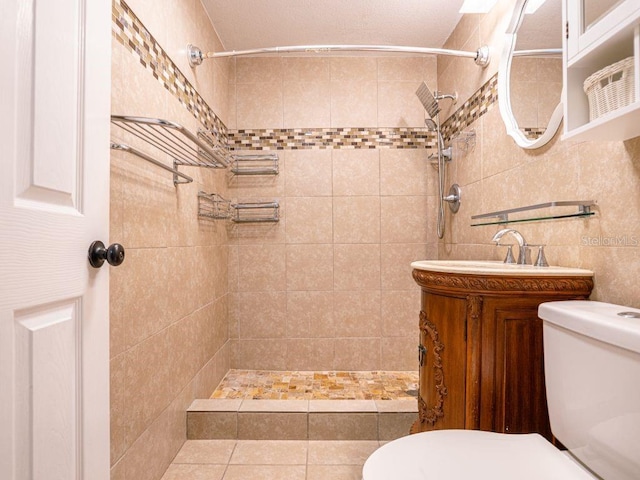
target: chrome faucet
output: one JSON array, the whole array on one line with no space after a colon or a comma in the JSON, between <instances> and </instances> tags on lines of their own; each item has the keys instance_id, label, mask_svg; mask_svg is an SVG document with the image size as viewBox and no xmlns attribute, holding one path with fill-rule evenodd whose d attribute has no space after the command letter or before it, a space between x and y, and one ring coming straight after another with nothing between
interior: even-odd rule
<instances>
[{"instance_id":1,"label":"chrome faucet","mask_svg":"<svg viewBox=\"0 0 640 480\"><path fill-rule=\"evenodd\" d=\"M517 262L514 262L514 258L511 249L511 245L508 245L509 248L504 263L516 263L520 265L525 265L531 263L529 246L524 238L516 229L507 228L499 231L493 236L492 241L496 243L496 245L501 246L500 241L504 235L511 234L516 240L519 246L519 252Z\"/></svg>"}]
</instances>

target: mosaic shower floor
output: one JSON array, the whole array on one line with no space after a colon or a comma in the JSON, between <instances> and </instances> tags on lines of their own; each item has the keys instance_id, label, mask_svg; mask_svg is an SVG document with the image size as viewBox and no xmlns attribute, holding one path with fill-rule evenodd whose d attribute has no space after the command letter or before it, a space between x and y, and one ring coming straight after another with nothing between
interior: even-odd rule
<instances>
[{"instance_id":1,"label":"mosaic shower floor","mask_svg":"<svg viewBox=\"0 0 640 480\"><path fill-rule=\"evenodd\" d=\"M337 371L272 371L250 370L230 370L212 395L211 399L276 399L315 400L319 399L352 400L393 400L417 397L418 372L404 371L359 371L355 372Z\"/></svg>"}]
</instances>

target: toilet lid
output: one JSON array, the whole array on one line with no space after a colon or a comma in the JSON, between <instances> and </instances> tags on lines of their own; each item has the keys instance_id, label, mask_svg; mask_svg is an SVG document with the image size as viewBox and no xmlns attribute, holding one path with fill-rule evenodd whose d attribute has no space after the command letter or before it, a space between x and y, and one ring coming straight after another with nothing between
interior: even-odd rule
<instances>
[{"instance_id":1,"label":"toilet lid","mask_svg":"<svg viewBox=\"0 0 640 480\"><path fill-rule=\"evenodd\" d=\"M470 430L441 430L421 433L400 438L386 444L374 452L367 460L363 468L363 480L489 480L591 480L595 478L576 462L571 459L538 434L507 434Z\"/></svg>"}]
</instances>

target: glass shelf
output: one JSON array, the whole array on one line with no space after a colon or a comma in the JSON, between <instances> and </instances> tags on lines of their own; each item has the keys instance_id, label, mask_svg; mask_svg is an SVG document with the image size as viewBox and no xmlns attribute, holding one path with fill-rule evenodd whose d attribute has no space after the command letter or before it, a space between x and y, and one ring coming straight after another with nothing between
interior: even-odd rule
<instances>
[{"instance_id":1,"label":"glass shelf","mask_svg":"<svg viewBox=\"0 0 640 480\"><path fill-rule=\"evenodd\" d=\"M488 219L485 221L471 223L471 226L499 225L511 223L519 223L559 219L572 218L576 218L593 216L595 212L591 211L591 207L596 205L596 201L592 200L586 201L562 201L550 202L482 214L472 216L471 220ZM522 218L509 218L510 214L518 213L528 211L540 210L548 208L565 207L572 207L570 206L578 207L578 212L530 216Z\"/></svg>"}]
</instances>

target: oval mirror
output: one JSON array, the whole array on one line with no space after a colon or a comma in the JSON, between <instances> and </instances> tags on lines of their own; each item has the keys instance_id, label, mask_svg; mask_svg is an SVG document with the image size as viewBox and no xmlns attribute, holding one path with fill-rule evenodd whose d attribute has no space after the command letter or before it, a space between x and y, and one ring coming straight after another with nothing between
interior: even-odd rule
<instances>
[{"instance_id":1,"label":"oval mirror","mask_svg":"<svg viewBox=\"0 0 640 480\"><path fill-rule=\"evenodd\" d=\"M539 148L549 142L557 131L563 117L562 94L562 23L561 0L517 0L515 5L511 21L507 30L498 73L498 100L500 111L508 133L520 147L527 149Z\"/></svg>"}]
</instances>

